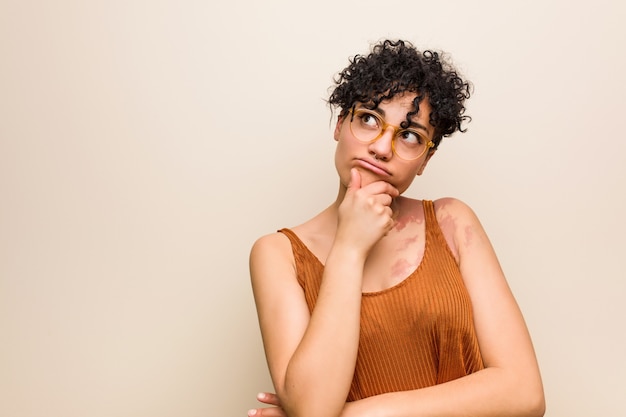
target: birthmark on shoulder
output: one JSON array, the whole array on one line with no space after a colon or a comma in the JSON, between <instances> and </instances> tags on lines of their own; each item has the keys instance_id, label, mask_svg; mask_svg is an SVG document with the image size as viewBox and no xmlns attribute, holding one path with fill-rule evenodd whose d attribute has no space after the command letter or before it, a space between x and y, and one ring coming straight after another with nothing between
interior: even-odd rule
<instances>
[{"instance_id":1,"label":"birthmark on shoulder","mask_svg":"<svg viewBox=\"0 0 626 417\"><path fill-rule=\"evenodd\" d=\"M453 234L457 226L455 217L451 215L446 212L438 217L438 221L440 228L444 234L444 235L448 235Z\"/></svg>"},{"instance_id":2,"label":"birthmark on shoulder","mask_svg":"<svg viewBox=\"0 0 626 417\"><path fill-rule=\"evenodd\" d=\"M473 243L474 239L474 230L472 226L471 225L467 225L464 229L464 244L467 248L468 247Z\"/></svg>"}]
</instances>

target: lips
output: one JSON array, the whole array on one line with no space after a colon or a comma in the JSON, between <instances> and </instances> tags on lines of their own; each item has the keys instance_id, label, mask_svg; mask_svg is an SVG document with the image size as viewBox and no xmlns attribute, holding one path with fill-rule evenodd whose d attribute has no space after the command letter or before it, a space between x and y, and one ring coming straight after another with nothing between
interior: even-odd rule
<instances>
[{"instance_id":1,"label":"lips","mask_svg":"<svg viewBox=\"0 0 626 417\"><path fill-rule=\"evenodd\" d=\"M361 159L356 159L356 164L361 167L376 174L380 176L388 177L392 175L392 174L379 164L371 160Z\"/></svg>"}]
</instances>

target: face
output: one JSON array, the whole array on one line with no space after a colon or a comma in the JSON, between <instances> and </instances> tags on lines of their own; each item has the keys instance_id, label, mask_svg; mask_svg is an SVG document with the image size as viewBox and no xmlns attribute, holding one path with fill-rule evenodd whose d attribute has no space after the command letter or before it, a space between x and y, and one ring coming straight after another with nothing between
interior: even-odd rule
<instances>
[{"instance_id":1,"label":"face","mask_svg":"<svg viewBox=\"0 0 626 417\"><path fill-rule=\"evenodd\" d=\"M350 126L352 114L348 114L339 118L333 138L338 142L335 155L335 163L342 185L346 187L350 180L350 171L354 166L360 172L363 186L375 181L386 181L394 186L402 193L409 187L416 175L421 175L429 159L435 152L429 148L422 156L413 160L402 159L395 154L392 147L393 136L395 132L393 128L389 126L377 140L368 143L359 141L354 135ZM407 93L396 96L390 100L381 102L375 110L384 120L389 125L398 127L405 121L407 114L414 110L413 103L416 93ZM420 104L420 109L417 115L412 116L410 128L418 133L426 140L432 140L434 133L434 129L429 122L431 107L425 98ZM357 109L362 106L357 102Z\"/></svg>"}]
</instances>

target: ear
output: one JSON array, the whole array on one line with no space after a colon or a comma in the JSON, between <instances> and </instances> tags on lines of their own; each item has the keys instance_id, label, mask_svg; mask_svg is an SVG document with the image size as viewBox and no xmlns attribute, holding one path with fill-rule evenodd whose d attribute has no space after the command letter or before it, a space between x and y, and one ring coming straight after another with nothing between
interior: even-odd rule
<instances>
[{"instance_id":1,"label":"ear","mask_svg":"<svg viewBox=\"0 0 626 417\"><path fill-rule=\"evenodd\" d=\"M334 137L335 141L338 141L339 139L340 133L343 123L345 119L345 116L338 116L336 126L334 132Z\"/></svg>"},{"instance_id":2,"label":"ear","mask_svg":"<svg viewBox=\"0 0 626 417\"><path fill-rule=\"evenodd\" d=\"M433 150L429 150L427 155L422 164L418 170L416 176L422 175L422 174L427 164L431 157L435 154L436 150L437 149Z\"/></svg>"}]
</instances>

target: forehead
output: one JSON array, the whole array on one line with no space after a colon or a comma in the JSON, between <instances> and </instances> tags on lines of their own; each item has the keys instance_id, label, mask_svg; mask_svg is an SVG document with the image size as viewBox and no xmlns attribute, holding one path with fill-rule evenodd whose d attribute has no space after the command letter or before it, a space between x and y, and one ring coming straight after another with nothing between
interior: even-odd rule
<instances>
[{"instance_id":1,"label":"forehead","mask_svg":"<svg viewBox=\"0 0 626 417\"><path fill-rule=\"evenodd\" d=\"M387 113L390 110L395 110L396 113L404 112L404 118L410 113L416 111L416 106L414 105L414 101L418 93L408 92L398 94L391 98L380 101L372 99L368 102L360 103L356 103L356 107L363 107L374 110L382 110L383 113ZM412 115L412 118L420 118L425 115L427 117L430 115L431 108L427 97L424 97L419 103L419 110L417 115Z\"/></svg>"}]
</instances>

